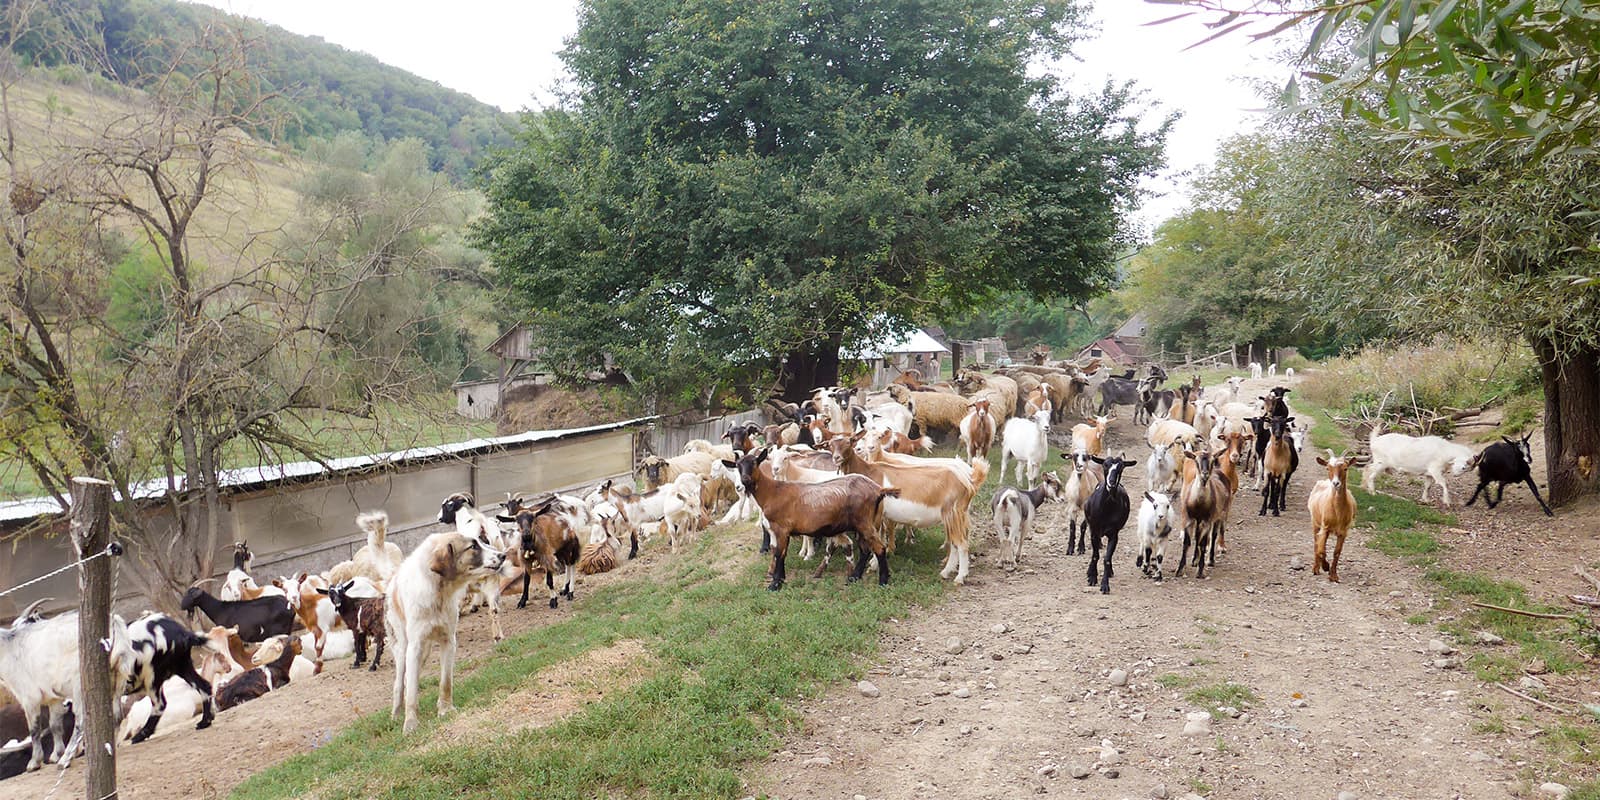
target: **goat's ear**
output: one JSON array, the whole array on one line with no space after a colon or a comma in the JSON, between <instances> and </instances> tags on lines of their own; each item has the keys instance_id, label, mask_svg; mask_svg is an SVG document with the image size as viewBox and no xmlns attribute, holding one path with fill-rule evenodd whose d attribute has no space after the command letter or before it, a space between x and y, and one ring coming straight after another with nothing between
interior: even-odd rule
<instances>
[{"instance_id":1,"label":"goat's ear","mask_svg":"<svg viewBox=\"0 0 1600 800\"><path fill-rule=\"evenodd\" d=\"M495 519L500 522L511 523L516 522L516 517L503 514L496 514Z\"/></svg>"},{"instance_id":2,"label":"goat's ear","mask_svg":"<svg viewBox=\"0 0 1600 800\"><path fill-rule=\"evenodd\" d=\"M1322 466L1328 466L1328 461L1324 458L1319 455L1316 459L1316 463Z\"/></svg>"},{"instance_id":3,"label":"goat's ear","mask_svg":"<svg viewBox=\"0 0 1600 800\"><path fill-rule=\"evenodd\" d=\"M318 587L314 589L318 593L325 596L330 593L328 589Z\"/></svg>"},{"instance_id":4,"label":"goat's ear","mask_svg":"<svg viewBox=\"0 0 1600 800\"><path fill-rule=\"evenodd\" d=\"M1286 425L1293 423L1296 418L1292 416L1288 416L1285 420Z\"/></svg>"},{"instance_id":5,"label":"goat's ear","mask_svg":"<svg viewBox=\"0 0 1600 800\"><path fill-rule=\"evenodd\" d=\"M1090 460L1098 464L1105 464L1105 459L1101 457L1097 456L1089 456Z\"/></svg>"}]
</instances>

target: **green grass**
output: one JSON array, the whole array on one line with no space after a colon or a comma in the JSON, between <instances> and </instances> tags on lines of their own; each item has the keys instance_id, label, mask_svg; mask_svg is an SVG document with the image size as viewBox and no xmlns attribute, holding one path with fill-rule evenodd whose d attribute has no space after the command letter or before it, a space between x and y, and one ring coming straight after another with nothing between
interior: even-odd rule
<instances>
[{"instance_id":1,"label":"green grass","mask_svg":"<svg viewBox=\"0 0 1600 800\"><path fill-rule=\"evenodd\" d=\"M496 798L522 795L534 784L541 798L589 798L597 796L736 797L745 794L738 769L772 752L800 722L788 703L858 674L863 658L874 652L883 622L939 598L946 584L937 577L942 536L925 534L891 560L892 584L880 588L870 581L846 586L838 570L812 582L792 563L790 584L776 594L763 589L763 564L754 561L731 576L716 574L707 555L720 537L749 535L748 527L708 531L694 552L669 564L651 579L622 582L582 598L579 616L505 640L471 672L457 676L458 714L489 706L507 693L533 684L542 668L625 638L640 641L653 657L654 671L632 688L617 691L551 727L470 743L452 743L434 738L433 689L424 690L422 729L406 738L384 712L362 718L323 747L256 774L233 792L234 798L259 800L315 794L322 798Z\"/></svg>"},{"instance_id":2,"label":"green grass","mask_svg":"<svg viewBox=\"0 0 1600 800\"><path fill-rule=\"evenodd\" d=\"M1224 706L1244 709L1257 702L1258 698L1248 687L1230 681L1193 689L1187 696L1188 700L1198 706L1204 707L1215 717L1220 717L1219 708Z\"/></svg>"},{"instance_id":3,"label":"green grass","mask_svg":"<svg viewBox=\"0 0 1600 800\"><path fill-rule=\"evenodd\" d=\"M1566 800L1600 800L1600 781L1590 781L1570 787L1571 791Z\"/></svg>"},{"instance_id":4,"label":"green grass","mask_svg":"<svg viewBox=\"0 0 1600 800\"><path fill-rule=\"evenodd\" d=\"M1394 557L1404 558L1422 566L1430 565L1444 548L1434 533L1436 526L1457 524L1456 517L1406 499L1379 493L1368 493L1358 487L1353 487L1352 491L1357 500L1358 507L1357 524L1374 530L1374 534L1365 539L1366 546ZM1357 476L1352 472L1350 479L1352 483L1358 482Z\"/></svg>"},{"instance_id":5,"label":"green grass","mask_svg":"<svg viewBox=\"0 0 1600 800\"><path fill-rule=\"evenodd\" d=\"M1209 796L1214 788L1208 783L1198 778L1190 780L1189 785L1191 790L1195 793L1204 796Z\"/></svg>"},{"instance_id":6,"label":"green grass","mask_svg":"<svg viewBox=\"0 0 1600 800\"><path fill-rule=\"evenodd\" d=\"M1165 673L1155 677L1154 682L1158 685L1170 689L1187 687L1194 684L1198 679L1196 676L1183 675L1178 673Z\"/></svg>"}]
</instances>

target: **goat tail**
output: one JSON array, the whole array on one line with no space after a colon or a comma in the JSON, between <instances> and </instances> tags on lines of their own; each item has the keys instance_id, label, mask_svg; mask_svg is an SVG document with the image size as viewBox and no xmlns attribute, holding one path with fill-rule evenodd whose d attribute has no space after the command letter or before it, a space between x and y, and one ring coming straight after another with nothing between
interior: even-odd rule
<instances>
[{"instance_id":1,"label":"goat tail","mask_svg":"<svg viewBox=\"0 0 1600 800\"><path fill-rule=\"evenodd\" d=\"M360 513L356 520L359 528L368 535L370 544L377 546L385 542L388 522L388 515L384 510Z\"/></svg>"},{"instance_id":2,"label":"goat tail","mask_svg":"<svg viewBox=\"0 0 1600 800\"><path fill-rule=\"evenodd\" d=\"M990 464L986 459L979 457L975 457L969 462L972 468L972 483L974 487L980 487L985 483L990 471Z\"/></svg>"}]
</instances>

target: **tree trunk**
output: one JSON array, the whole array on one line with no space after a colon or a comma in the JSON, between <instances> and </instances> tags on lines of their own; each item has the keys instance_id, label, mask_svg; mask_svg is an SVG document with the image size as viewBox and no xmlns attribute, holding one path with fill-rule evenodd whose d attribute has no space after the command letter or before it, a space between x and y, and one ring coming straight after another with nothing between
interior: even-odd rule
<instances>
[{"instance_id":1,"label":"tree trunk","mask_svg":"<svg viewBox=\"0 0 1600 800\"><path fill-rule=\"evenodd\" d=\"M107 652L100 643L109 636L112 595L112 564L107 557L81 564L78 644L82 705L73 709L85 743L87 767L85 796L91 800L116 796L114 700L120 687L114 685L107 663ZM109 523L111 484L97 479L78 477L72 483L71 533L79 558L103 551L111 541Z\"/></svg>"},{"instance_id":2,"label":"tree trunk","mask_svg":"<svg viewBox=\"0 0 1600 800\"><path fill-rule=\"evenodd\" d=\"M815 344L815 350L797 350L788 354L786 362L781 369L782 396L785 401L797 403L809 398L814 388L837 385L839 376L839 347L842 336L835 334Z\"/></svg>"},{"instance_id":3,"label":"tree trunk","mask_svg":"<svg viewBox=\"0 0 1600 800\"><path fill-rule=\"evenodd\" d=\"M1534 341L1534 348L1540 363L1545 399L1544 437L1550 505L1561 505L1586 495L1600 492L1600 348L1591 347L1573 348L1560 356L1548 340L1539 339Z\"/></svg>"}]
</instances>

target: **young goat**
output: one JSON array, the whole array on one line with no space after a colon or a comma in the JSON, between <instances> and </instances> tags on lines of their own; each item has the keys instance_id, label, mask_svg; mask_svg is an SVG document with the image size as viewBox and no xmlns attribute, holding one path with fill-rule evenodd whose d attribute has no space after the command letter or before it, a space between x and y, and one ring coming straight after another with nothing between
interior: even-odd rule
<instances>
[{"instance_id":1,"label":"young goat","mask_svg":"<svg viewBox=\"0 0 1600 800\"><path fill-rule=\"evenodd\" d=\"M1356 502L1347 485L1348 456L1335 457L1330 449L1327 459L1318 456L1317 463L1328 468L1328 478L1318 481L1309 494L1307 504L1312 520L1314 551L1313 576L1326 569L1329 582L1339 582L1338 565L1342 548L1356 512ZM1325 546L1330 534L1337 539L1331 564L1326 558Z\"/></svg>"},{"instance_id":2,"label":"young goat","mask_svg":"<svg viewBox=\"0 0 1600 800\"><path fill-rule=\"evenodd\" d=\"M1259 515L1265 516L1269 508L1276 517L1285 509L1287 488L1289 481L1298 465L1298 456L1291 445L1287 432L1288 423L1293 421L1294 417L1271 417L1268 423L1270 438L1263 457L1263 472L1266 476L1266 485L1263 495L1263 502Z\"/></svg>"},{"instance_id":3,"label":"young goat","mask_svg":"<svg viewBox=\"0 0 1600 800\"><path fill-rule=\"evenodd\" d=\"M1518 440L1502 437L1502 441L1484 449L1478 461L1478 472L1480 483L1466 505L1472 506L1481 492L1489 508L1493 509L1502 501L1505 487L1509 483L1522 483L1527 485L1547 517L1554 514L1540 495L1531 473L1531 433ZM1491 481L1499 484L1495 499L1491 502L1486 490Z\"/></svg>"},{"instance_id":4,"label":"young goat","mask_svg":"<svg viewBox=\"0 0 1600 800\"><path fill-rule=\"evenodd\" d=\"M1003 430L1002 449L1001 480L1005 477L1007 459L1016 458L1016 479L1020 486L1032 487L1038 478L1048 453L1049 410L1045 409L1035 413L1031 419L1016 418L1008 419Z\"/></svg>"},{"instance_id":5,"label":"young goat","mask_svg":"<svg viewBox=\"0 0 1600 800\"><path fill-rule=\"evenodd\" d=\"M1024 540L1030 532L1037 508L1045 502L1060 497L1061 481L1051 472L1045 472L1038 487L1026 491L1013 487L1005 487L997 491L992 501L994 523L999 537L1008 543L1003 552L1009 559L1009 565L1014 568L1019 562Z\"/></svg>"},{"instance_id":6,"label":"young goat","mask_svg":"<svg viewBox=\"0 0 1600 800\"><path fill-rule=\"evenodd\" d=\"M1178 465L1173 453L1175 446L1171 442L1152 446L1152 451L1146 462L1147 478L1147 491L1152 492L1171 492L1179 481Z\"/></svg>"},{"instance_id":7,"label":"young goat","mask_svg":"<svg viewBox=\"0 0 1600 800\"><path fill-rule=\"evenodd\" d=\"M1144 575L1159 581L1163 579L1163 562L1165 546L1174 525L1178 520L1177 510L1174 506L1169 495L1161 492L1146 492L1139 513L1137 523L1140 550L1136 555L1136 566L1140 567Z\"/></svg>"},{"instance_id":8,"label":"young goat","mask_svg":"<svg viewBox=\"0 0 1600 800\"><path fill-rule=\"evenodd\" d=\"M960 422L960 439L965 447L965 453L968 460L979 457L987 457L988 451L993 441L996 430L996 422L990 411L990 399L982 398L971 402L970 409Z\"/></svg>"},{"instance_id":9,"label":"young goat","mask_svg":"<svg viewBox=\"0 0 1600 800\"><path fill-rule=\"evenodd\" d=\"M1115 420L1115 416L1096 416L1088 419L1088 424L1077 424L1071 430L1071 451L1077 453L1084 453L1091 456L1099 457L1103 455L1104 449L1103 442L1109 423Z\"/></svg>"},{"instance_id":10,"label":"young goat","mask_svg":"<svg viewBox=\"0 0 1600 800\"><path fill-rule=\"evenodd\" d=\"M1110 581L1113 575L1113 556L1121 529L1130 515L1130 500L1125 490L1120 484L1121 475L1129 462L1119 456L1106 459L1094 459L1105 467L1105 480L1089 497L1085 510L1088 522L1092 550L1087 572L1088 585L1093 586L1097 581L1097 563L1100 558L1101 543L1105 540L1103 571L1098 578L1101 594L1110 594Z\"/></svg>"},{"instance_id":11,"label":"young goat","mask_svg":"<svg viewBox=\"0 0 1600 800\"><path fill-rule=\"evenodd\" d=\"M1099 486L1104 474L1101 466L1093 462L1087 453L1063 453L1062 458L1068 460L1072 466L1063 488L1063 496L1067 505L1066 509L1069 526L1068 555L1086 552L1086 538L1088 528L1085 509L1089 498Z\"/></svg>"},{"instance_id":12,"label":"young goat","mask_svg":"<svg viewBox=\"0 0 1600 800\"><path fill-rule=\"evenodd\" d=\"M375 649L369 671L377 671L385 645L386 633L385 624L384 597L353 597L348 594L354 584L352 580L317 592L327 597L346 626L353 633L355 658L352 668L360 668L367 659L367 641L369 637L374 641Z\"/></svg>"},{"instance_id":13,"label":"young goat","mask_svg":"<svg viewBox=\"0 0 1600 800\"><path fill-rule=\"evenodd\" d=\"M1471 449L1436 436L1414 437L1399 433L1381 434L1381 425L1374 424L1369 435L1371 462L1363 475L1365 491L1373 492L1376 478L1387 471L1423 476L1423 489L1420 501L1427 504L1432 486L1429 479L1441 488L1443 505L1450 506L1450 491L1445 479L1446 469L1453 475L1459 475L1476 463L1477 457Z\"/></svg>"}]
</instances>

